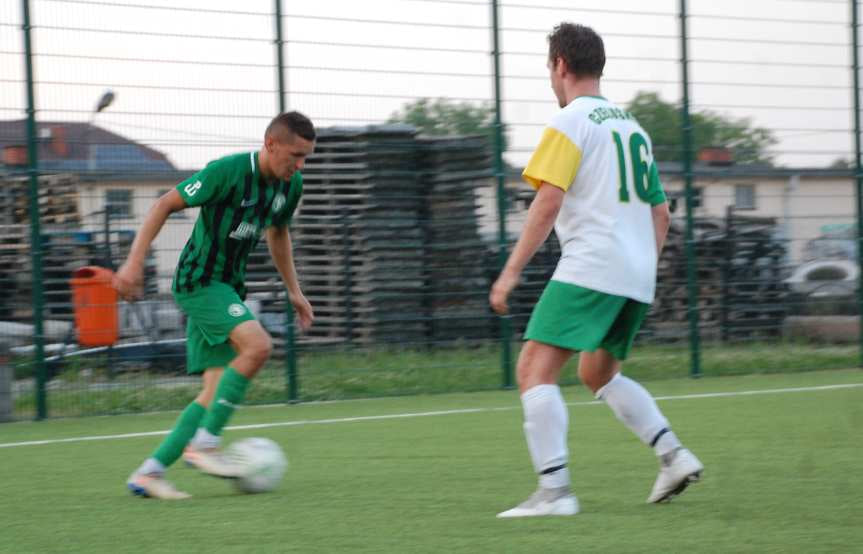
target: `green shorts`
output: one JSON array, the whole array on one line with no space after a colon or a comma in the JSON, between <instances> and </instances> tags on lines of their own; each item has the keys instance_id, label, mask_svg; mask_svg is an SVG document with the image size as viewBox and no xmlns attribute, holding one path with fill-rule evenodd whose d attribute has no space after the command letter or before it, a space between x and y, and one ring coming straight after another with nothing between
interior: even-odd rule
<instances>
[{"instance_id":1,"label":"green shorts","mask_svg":"<svg viewBox=\"0 0 863 554\"><path fill-rule=\"evenodd\" d=\"M548 284L534 309L525 334L526 339L577 351L594 351L600 348L607 350L618 360L624 360L628 355L635 337L649 309L649 305L624 297L607 294L568 283L552 280Z\"/></svg>"},{"instance_id":2,"label":"green shorts","mask_svg":"<svg viewBox=\"0 0 863 554\"><path fill-rule=\"evenodd\" d=\"M206 368L227 366L237 354L228 340L230 333L238 324L256 319L231 286L217 281L188 293L174 291L174 297L182 310L187 316L187 373L202 373Z\"/></svg>"}]
</instances>

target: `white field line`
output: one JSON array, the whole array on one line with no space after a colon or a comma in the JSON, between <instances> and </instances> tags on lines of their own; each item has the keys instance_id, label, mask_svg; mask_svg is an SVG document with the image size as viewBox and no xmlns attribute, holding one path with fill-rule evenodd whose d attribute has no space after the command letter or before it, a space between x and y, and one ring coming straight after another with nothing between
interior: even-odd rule
<instances>
[{"instance_id":1,"label":"white field line","mask_svg":"<svg viewBox=\"0 0 863 554\"><path fill-rule=\"evenodd\" d=\"M304 420L229 426L227 430L245 430L310 425L333 424L437 416L521 410L519 405L505 407L471 408L364 416L320 419ZM831 385L741 391L659 396L654 398L658 401L700 399L735 397L789 393L828 391L863 387L863 382ZM169 430L106 435L99 435L5 443L0 443L0 448L6 448L92 441L97 441L167 435ZM600 400L567 403L568 406L587 406L601 404Z\"/></svg>"}]
</instances>

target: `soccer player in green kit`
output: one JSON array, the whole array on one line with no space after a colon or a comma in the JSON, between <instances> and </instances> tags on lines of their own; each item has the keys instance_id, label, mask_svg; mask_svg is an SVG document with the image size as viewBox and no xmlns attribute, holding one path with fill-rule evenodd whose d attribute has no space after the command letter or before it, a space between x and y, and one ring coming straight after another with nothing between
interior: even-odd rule
<instances>
[{"instance_id":1,"label":"soccer player in green kit","mask_svg":"<svg viewBox=\"0 0 863 554\"><path fill-rule=\"evenodd\" d=\"M127 260L114 276L114 286L125 300L133 300L142 294L144 260L148 249L170 214L189 207L199 206L201 210L192 233L180 257L172 285L173 296L187 317L187 372L202 375L202 390L181 414L170 434L129 478L126 485L133 494L160 499L182 499L190 497L164 478L165 470L181 457L208 475L229 478L237 476L237 468L223 457L219 448L222 431L237 405L242 404L248 384L268 359L272 349L272 339L243 302L246 292L244 281L247 257L265 233L270 254L283 280L302 329L308 329L314 318L312 307L301 291L296 273L288 225L302 195L302 167L315 146L315 128L309 119L296 111L275 116L266 129L263 147L258 151L230 155L214 161L158 199L148 213L135 238Z\"/></svg>"}]
</instances>

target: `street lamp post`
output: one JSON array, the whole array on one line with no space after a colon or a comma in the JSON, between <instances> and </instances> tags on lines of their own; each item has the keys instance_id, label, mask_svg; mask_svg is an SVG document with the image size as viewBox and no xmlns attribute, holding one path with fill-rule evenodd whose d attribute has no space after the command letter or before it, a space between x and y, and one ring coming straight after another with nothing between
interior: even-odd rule
<instances>
[{"instance_id":1,"label":"street lamp post","mask_svg":"<svg viewBox=\"0 0 863 554\"><path fill-rule=\"evenodd\" d=\"M95 119L97 114L107 108L115 100L115 95L113 91L107 90L100 98L96 106L91 115L86 132L87 132L87 145L88 171L91 173L95 171L96 165L95 153L90 138Z\"/></svg>"}]
</instances>

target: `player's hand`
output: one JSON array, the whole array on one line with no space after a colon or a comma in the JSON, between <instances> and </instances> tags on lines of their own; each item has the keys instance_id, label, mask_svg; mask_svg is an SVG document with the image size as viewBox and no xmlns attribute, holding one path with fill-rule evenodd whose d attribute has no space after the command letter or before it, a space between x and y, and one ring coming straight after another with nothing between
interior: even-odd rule
<instances>
[{"instance_id":1,"label":"player's hand","mask_svg":"<svg viewBox=\"0 0 863 554\"><path fill-rule=\"evenodd\" d=\"M143 265L132 262L127 260L114 275L112 281L112 285L117 291L121 298L130 302L143 297Z\"/></svg>"},{"instance_id":2,"label":"player's hand","mask_svg":"<svg viewBox=\"0 0 863 554\"><path fill-rule=\"evenodd\" d=\"M294 308L300 327L303 331L307 331L311 326L314 320L314 313L311 304L301 292L296 294L289 294L289 300Z\"/></svg>"},{"instance_id":3,"label":"player's hand","mask_svg":"<svg viewBox=\"0 0 863 554\"><path fill-rule=\"evenodd\" d=\"M507 272L503 272L494 283L491 289L489 297L489 301L492 308L497 314L504 315L509 312L508 301L508 297L517 284L519 279L519 275L512 275Z\"/></svg>"}]
</instances>

